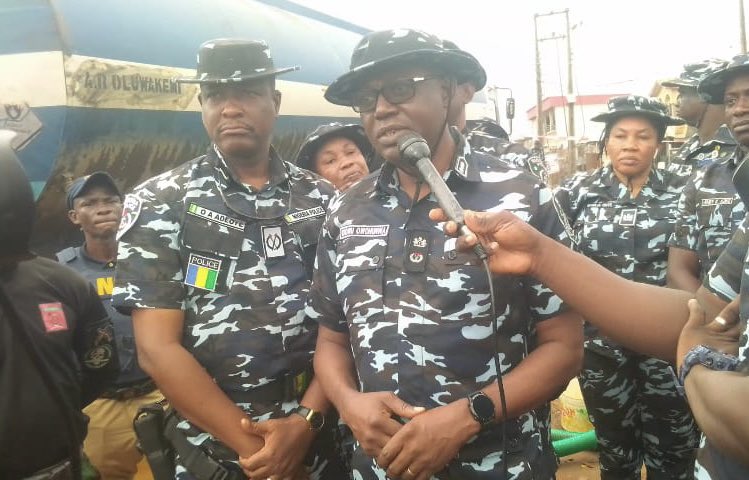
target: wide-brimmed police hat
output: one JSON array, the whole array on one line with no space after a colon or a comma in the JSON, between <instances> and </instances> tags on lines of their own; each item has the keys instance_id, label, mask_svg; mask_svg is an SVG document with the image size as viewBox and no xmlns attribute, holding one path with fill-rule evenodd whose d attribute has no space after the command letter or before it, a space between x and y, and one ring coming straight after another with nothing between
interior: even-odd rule
<instances>
[{"instance_id":1,"label":"wide-brimmed police hat","mask_svg":"<svg viewBox=\"0 0 749 480\"><path fill-rule=\"evenodd\" d=\"M122 195L114 180L107 172L102 171L98 171L88 175L78 178L71 183L67 191L67 208L72 211L74 204L74 200L83 194L86 190L92 186L98 185L106 187L113 191L122 199Z\"/></svg>"},{"instance_id":2,"label":"wide-brimmed police hat","mask_svg":"<svg viewBox=\"0 0 749 480\"><path fill-rule=\"evenodd\" d=\"M722 104L727 83L737 74L742 73L749 73L749 55L745 54L741 54L736 56L723 68L705 77L700 83L698 87L698 92L703 95L708 103L715 104Z\"/></svg>"},{"instance_id":3,"label":"wide-brimmed police hat","mask_svg":"<svg viewBox=\"0 0 749 480\"><path fill-rule=\"evenodd\" d=\"M367 79L374 73L383 71L390 67L404 65L428 68L436 71L454 75L460 83L471 79L478 91L485 86L486 80L486 73L476 58L459 49L449 48L456 45L450 43L446 46L440 38L427 33L410 29L399 29L373 32L364 36L356 46L351 57L350 70L339 77L326 89L325 98L332 103L347 106L352 104L352 95L363 81Z\"/></svg>"},{"instance_id":4,"label":"wide-brimmed police hat","mask_svg":"<svg viewBox=\"0 0 749 480\"><path fill-rule=\"evenodd\" d=\"M306 137L297 154L295 162L297 166L310 170L315 171L315 157L318 151L327 140L338 137L344 137L354 142L361 152L368 164L373 156L374 150L366 135L362 126L357 124L344 124L337 122L325 124L319 126L311 133Z\"/></svg>"},{"instance_id":5,"label":"wide-brimmed police hat","mask_svg":"<svg viewBox=\"0 0 749 480\"><path fill-rule=\"evenodd\" d=\"M607 103L608 111L597 115L591 118L592 121L609 123L628 116L644 116L651 119L660 125L668 126L677 125L681 125L686 122L682 119L669 116L667 107L661 102L655 99L636 95L612 97Z\"/></svg>"},{"instance_id":6,"label":"wide-brimmed police hat","mask_svg":"<svg viewBox=\"0 0 749 480\"><path fill-rule=\"evenodd\" d=\"M181 77L176 80L181 83L197 83L201 84L212 83L227 83L253 80L276 75L299 69L299 66L278 68L274 66L269 47L264 41L228 38L205 41L199 48L197 59L196 77Z\"/></svg>"},{"instance_id":7,"label":"wide-brimmed police hat","mask_svg":"<svg viewBox=\"0 0 749 480\"><path fill-rule=\"evenodd\" d=\"M701 81L708 76L724 68L729 62L722 59L708 59L700 62L692 63L684 65L684 71L680 74L678 78L670 79L660 83L665 87L690 87L696 89Z\"/></svg>"}]
</instances>

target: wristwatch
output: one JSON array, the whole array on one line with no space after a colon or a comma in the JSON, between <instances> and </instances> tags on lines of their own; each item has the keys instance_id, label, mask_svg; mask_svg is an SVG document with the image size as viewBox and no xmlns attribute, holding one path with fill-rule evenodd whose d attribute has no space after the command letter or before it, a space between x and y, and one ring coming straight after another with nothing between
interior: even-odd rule
<instances>
[{"instance_id":1,"label":"wristwatch","mask_svg":"<svg viewBox=\"0 0 749 480\"><path fill-rule=\"evenodd\" d=\"M477 391L472 393L467 397L469 402L469 410L474 419L483 427L491 423L495 418L495 407L493 402L486 394L481 391Z\"/></svg>"},{"instance_id":2,"label":"wristwatch","mask_svg":"<svg viewBox=\"0 0 749 480\"><path fill-rule=\"evenodd\" d=\"M684 396L684 383L687 375L693 366L699 364L716 371L734 371L738 365L738 359L734 356L724 354L704 345L697 345L690 350L685 356L679 371L677 386L677 390Z\"/></svg>"},{"instance_id":3,"label":"wristwatch","mask_svg":"<svg viewBox=\"0 0 749 480\"><path fill-rule=\"evenodd\" d=\"M301 405L293 412L301 416L308 422L310 430L315 432L319 432L324 425L325 421L324 415L319 412Z\"/></svg>"}]
</instances>

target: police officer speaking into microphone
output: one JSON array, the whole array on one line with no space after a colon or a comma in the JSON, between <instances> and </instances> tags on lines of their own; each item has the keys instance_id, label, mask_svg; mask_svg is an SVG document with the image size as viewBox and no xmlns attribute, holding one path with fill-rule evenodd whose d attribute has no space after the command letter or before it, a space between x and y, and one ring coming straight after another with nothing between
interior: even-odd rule
<instances>
[{"instance_id":1,"label":"police officer speaking into microphone","mask_svg":"<svg viewBox=\"0 0 749 480\"><path fill-rule=\"evenodd\" d=\"M201 45L198 55L197 75L180 81L199 84L203 123L212 143L207 153L138 186L125 200L113 299L117 308L132 312L139 362L155 381L175 411L168 419L166 433L176 452L178 478L245 478L236 462L239 455L248 458L247 473L253 478L345 478L323 423L328 403L312 371L311 363L318 325L303 314L317 238L333 187L324 180L281 159L270 143L282 95L275 87L275 77L296 68L274 66L268 45L260 41L221 38ZM253 421L247 432L240 425L250 416Z\"/></svg>"},{"instance_id":2,"label":"police officer speaking into microphone","mask_svg":"<svg viewBox=\"0 0 749 480\"><path fill-rule=\"evenodd\" d=\"M471 74L487 81L482 67L474 58L444 47L441 39L415 30L388 30L367 34L353 50L350 70L330 85L324 96L333 103L352 107L360 116L367 135L385 166L332 200L320 240L307 313L321 324L314 361L317 378L358 441L352 460L354 479L403 478L497 479L505 467L516 478L554 478L556 457L541 439L535 409L551 400L579 370L582 353L582 326L579 316L567 310L552 291L530 277L494 277L496 288L492 291L481 263L473 253L462 253L426 215L438 202L412 165L402 162L398 144L405 134L424 137L433 163L458 201L469 209L509 209L557 241L567 239L550 201L552 194L533 177L481 153L473 153L459 132L448 124L448 112L456 85ZM494 360L498 352L507 408L502 408ZM498 334L492 334L492 302L496 305Z\"/></svg>"}]
</instances>

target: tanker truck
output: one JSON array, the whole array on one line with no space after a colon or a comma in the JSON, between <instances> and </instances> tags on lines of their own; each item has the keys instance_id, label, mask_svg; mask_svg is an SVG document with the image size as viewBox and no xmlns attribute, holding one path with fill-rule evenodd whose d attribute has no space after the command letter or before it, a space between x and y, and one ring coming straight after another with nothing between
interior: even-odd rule
<instances>
[{"instance_id":1,"label":"tanker truck","mask_svg":"<svg viewBox=\"0 0 749 480\"><path fill-rule=\"evenodd\" d=\"M277 65L302 67L276 80L283 97L273 143L283 158L292 159L304 137L320 123L333 121L358 122L358 116L351 109L329 104L323 97L325 87L347 69L352 49L367 29L285 0L116 0L2 0L0 6L0 128L16 131L13 145L31 181L37 201L37 218L32 243L37 252L48 255L81 239L66 217L65 190L71 179L99 170L109 171L124 192L148 178L203 153L209 143L201 123L197 86L177 83L174 78L194 74L198 45L211 38L236 37L267 40ZM492 108L482 95L479 109L470 110L473 117L483 116Z\"/></svg>"}]
</instances>

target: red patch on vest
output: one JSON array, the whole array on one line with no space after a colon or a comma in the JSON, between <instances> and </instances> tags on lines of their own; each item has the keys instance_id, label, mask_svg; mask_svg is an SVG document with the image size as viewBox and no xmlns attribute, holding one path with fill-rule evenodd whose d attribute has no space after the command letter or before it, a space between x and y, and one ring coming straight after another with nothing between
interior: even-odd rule
<instances>
[{"instance_id":1,"label":"red patch on vest","mask_svg":"<svg viewBox=\"0 0 749 480\"><path fill-rule=\"evenodd\" d=\"M45 328L48 333L52 332L68 330L68 326L64 311L61 303L55 303L39 304L39 307Z\"/></svg>"}]
</instances>

